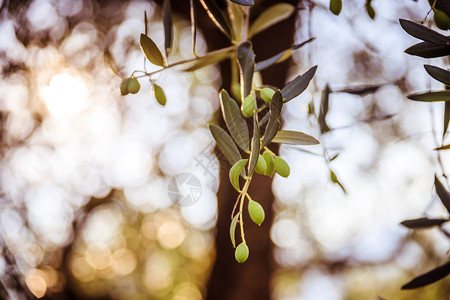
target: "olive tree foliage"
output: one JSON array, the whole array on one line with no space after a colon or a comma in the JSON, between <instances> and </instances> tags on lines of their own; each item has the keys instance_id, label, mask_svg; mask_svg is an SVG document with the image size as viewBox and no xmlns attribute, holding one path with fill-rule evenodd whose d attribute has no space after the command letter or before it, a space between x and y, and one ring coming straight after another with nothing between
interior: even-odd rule
<instances>
[{"instance_id":1,"label":"olive tree foliage","mask_svg":"<svg viewBox=\"0 0 450 300\"><path fill-rule=\"evenodd\" d=\"M171 99L166 99L164 88L158 84L155 75L167 69L182 65L185 72L192 72L209 65L230 59L232 64L232 91L221 90L219 94L221 113L226 125L226 130L215 124L208 124L209 130L222 154L232 166L229 171L229 181L239 194L231 213L230 232L231 243L235 249L235 258L240 263L245 262L249 255L249 249L246 243L243 219L245 208L252 221L261 226L265 218L264 208L258 203L258 199L253 199L248 191L254 172L271 177L276 173L287 178L290 173L290 168L286 161L271 151L268 147L270 143L281 143L295 145L315 145L319 143L315 138L302 132L285 130L280 130L282 106L292 100L304 91L315 74L317 66L313 66L303 74L299 75L280 89L265 86L256 74L262 70L289 58L294 50L313 40L312 39L287 49L268 59L256 62L255 56L250 38L256 34L287 18L295 11L295 7L287 3L278 3L268 8L250 24L249 19L253 1L236 0L228 1L226 10L222 10L214 0L200 0L201 4L214 24L229 38L230 46L198 56L196 52L196 27L194 1L190 1L191 9L191 22L193 39L192 58L168 64L168 60L173 42L172 15L170 0L163 1L164 51L160 50L147 31L147 16L144 17L145 30L140 36L140 47L148 62L162 68L149 73L145 71L134 71L129 78L124 79L119 87L122 95L139 93L140 87L139 78L148 78L153 90L155 98L160 105L164 106ZM240 241L236 241L236 228L240 231ZM220 199L225 202L231 199Z\"/></svg>"},{"instance_id":2,"label":"olive tree foliage","mask_svg":"<svg viewBox=\"0 0 450 300\"><path fill-rule=\"evenodd\" d=\"M401 27L410 35L422 41L412 46L405 50L406 54L417 56L424 58L435 58L450 55L450 37L441 34L423 25L401 18L400 23ZM425 64L424 67L427 73L434 79L444 84L444 90L415 93L408 96L409 100L425 102L445 102L443 131L442 134L442 144L447 133L450 120L450 72L444 69L431 65ZM433 269L426 273L415 278L401 287L403 289L413 289L425 286L441 279L450 274L450 261ZM446 1L431 0L429 1L434 14L434 20L437 27L443 30L450 30L450 2ZM421 217L421 218L405 220L401 224L406 227L415 230L433 227L438 227L450 239L450 233L441 226L450 220L450 217L442 218L435 218ZM436 192L442 203L450 215L450 192L444 185L436 174L434 182ZM446 144L433 150L440 151L450 150L450 145ZM448 178L444 172L443 177ZM444 169L442 165L442 173Z\"/></svg>"}]
</instances>

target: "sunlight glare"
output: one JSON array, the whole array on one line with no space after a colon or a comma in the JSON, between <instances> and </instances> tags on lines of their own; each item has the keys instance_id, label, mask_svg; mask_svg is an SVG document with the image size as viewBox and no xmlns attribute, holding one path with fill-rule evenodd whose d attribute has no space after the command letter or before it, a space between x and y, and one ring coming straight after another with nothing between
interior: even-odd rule
<instances>
[{"instance_id":1,"label":"sunlight glare","mask_svg":"<svg viewBox=\"0 0 450 300\"><path fill-rule=\"evenodd\" d=\"M70 73L61 73L52 77L48 86L44 86L41 91L41 95L47 107L52 115L60 117L68 117L73 116L85 109L88 105L88 101L89 91L87 85L81 77L69 74Z\"/></svg>"}]
</instances>

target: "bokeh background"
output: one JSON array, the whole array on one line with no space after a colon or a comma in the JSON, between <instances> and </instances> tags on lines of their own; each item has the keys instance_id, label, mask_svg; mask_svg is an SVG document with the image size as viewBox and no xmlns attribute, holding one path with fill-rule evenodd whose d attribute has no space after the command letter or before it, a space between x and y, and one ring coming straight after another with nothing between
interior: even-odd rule
<instances>
[{"instance_id":1,"label":"bokeh background","mask_svg":"<svg viewBox=\"0 0 450 300\"><path fill-rule=\"evenodd\" d=\"M217 299L207 290L217 251L215 246L218 201L235 201L218 197L221 165L214 152L214 142L205 124L217 118L218 90L223 84L220 66L215 65L190 73L174 67L152 78L166 91L167 103L163 108L154 99L148 79L140 79L141 90L137 95L119 96L118 89L121 81L137 70L155 71L159 68L145 61L139 46L139 34L144 31L144 10L149 18L148 35L163 49L164 38L160 1L33 0L29 1L0 1L0 105L2 129L0 143L0 278L2 299L46 298L51 299L164 299L183 300ZM345 0L341 16L330 14L327 0L299 1L294 17L296 44L315 36L314 41L295 51L287 74L290 79L317 64L319 70L306 91L285 106L283 129L303 131L318 138L322 144L308 147L282 146L279 151L292 167L289 178L275 176L272 186L274 197L272 226L268 229L275 264L270 281L272 300L302 299L449 299L450 281L446 279L420 290L400 291L401 286L412 278L446 261L450 244L443 229L411 231L399 225L402 220L424 216L445 217L447 213L433 190L434 174L445 175L448 154L432 150L442 145L443 103L418 103L407 100L405 95L412 92L443 88L426 74L422 65L431 61L407 55L402 51L417 41L402 30L398 18L422 21L436 30L427 0L373 1L376 16L374 21L365 12L365 1ZM168 182L181 173L193 174L201 181L201 196L193 206L176 206L168 197ZM173 16L175 38L170 63L193 57L189 11L175 11ZM317 117L326 84L331 90L327 120L330 131L321 132ZM208 52L208 42L218 37L208 35L199 28L196 51L201 54ZM342 187L330 181L330 170L336 173ZM445 67L447 59L432 59L434 65ZM369 93L348 93L365 87L373 87ZM265 1L263 8L279 1ZM204 9L196 2L198 12Z\"/></svg>"}]
</instances>

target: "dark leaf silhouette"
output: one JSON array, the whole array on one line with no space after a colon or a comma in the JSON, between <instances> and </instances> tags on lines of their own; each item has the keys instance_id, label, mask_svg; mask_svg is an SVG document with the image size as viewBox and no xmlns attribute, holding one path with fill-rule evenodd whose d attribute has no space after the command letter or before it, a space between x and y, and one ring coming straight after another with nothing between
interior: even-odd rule
<instances>
[{"instance_id":1,"label":"dark leaf silhouette","mask_svg":"<svg viewBox=\"0 0 450 300\"><path fill-rule=\"evenodd\" d=\"M400 19L400 24L405 31L414 37L430 43L446 46L450 39L450 38L443 35L427 27L417 23L404 19Z\"/></svg>"},{"instance_id":2,"label":"dark leaf silhouette","mask_svg":"<svg viewBox=\"0 0 450 300\"><path fill-rule=\"evenodd\" d=\"M447 219L437 219L421 218L417 218L419 219L414 219L406 220L400 223L402 225L408 228L414 229L423 228L427 228L440 225L445 222L450 221Z\"/></svg>"},{"instance_id":3,"label":"dark leaf silhouette","mask_svg":"<svg viewBox=\"0 0 450 300\"><path fill-rule=\"evenodd\" d=\"M443 204L446 208L449 213L450 213L450 194L447 190L435 175L435 185L436 191Z\"/></svg>"},{"instance_id":4,"label":"dark leaf silhouette","mask_svg":"<svg viewBox=\"0 0 450 300\"><path fill-rule=\"evenodd\" d=\"M257 163L258 158L260 153L260 130L258 125L257 116L255 113L253 116L253 137L251 143L251 152L249 160L248 175L248 177L252 175Z\"/></svg>"},{"instance_id":5,"label":"dark leaf silhouette","mask_svg":"<svg viewBox=\"0 0 450 300\"><path fill-rule=\"evenodd\" d=\"M212 135L216 142L220 150L224 155L230 164L233 165L242 158L237 147L232 139L227 132L218 126L213 124L209 124L208 126Z\"/></svg>"},{"instance_id":6,"label":"dark leaf silhouette","mask_svg":"<svg viewBox=\"0 0 450 300\"><path fill-rule=\"evenodd\" d=\"M279 129L280 125L280 121L279 121L283 104L282 96L279 90L274 95L269 105L269 119L264 136L262 142L262 148L268 145L272 140L275 136Z\"/></svg>"},{"instance_id":7,"label":"dark leaf silhouette","mask_svg":"<svg viewBox=\"0 0 450 300\"><path fill-rule=\"evenodd\" d=\"M255 55L253 51L251 42L247 41L241 44L238 48L237 53L237 59L238 59L241 76L240 75L241 81L241 96L243 100L250 93L252 85L252 80L254 71L255 63Z\"/></svg>"},{"instance_id":8,"label":"dark leaf silhouette","mask_svg":"<svg viewBox=\"0 0 450 300\"><path fill-rule=\"evenodd\" d=\"M426 102L427 102L450 101L450 91L433 91L429 92L415 94L412 94L407 96L410 100Z\"/></svg>"},{"instance_id":9,"label":"dark leaf silhouette","mask_svg":"<svg viewBox=\"0 0 450 300\"><path fill-rule=\"evenodd\" d=\"M232 137L236 143L242 150L247 151L249 148L249 134L247 125L244 116L243 116L239 107L235 100L230 97L228 93L223 89L220 94L220 99L222 114L228 129Z\"/></svg>"},{"instance_id":10,"label":"dark leaf silhouette","mask_svg":"<svg viewBox=\"0 0 450 300\"><path fill-rule=\"evenodd\" d=\"M427 42L421 42L410 47L405 50L405 53L416 56L419 56L425 58L433 58L445 56L450 55L450 46L441 45Z\"/></svg>"},{"instance_id":11,"label":"dark leaf silhouette","mask_svg":"<svg viewBox=\"0 0 450 300\"><path fill-rule=\"evenodd\" d=\"M447 262L447 263L432 270L424 274L413 279L413 280L402 286L401 290L412 289L413 289L425 286L435 282L445 277L449 274L450 274L450 262Z\"/></svg>"},{"instance_id":12,"label":"dark leaf silhouette","mask_svg":"<svg viewBox=\"0 0 450 300\"><path fill-rule=\"evenodd\" d=\"M210 18L218 28L230 38L231 38L231 28L229 20L226 14L222 11L218 5L217 6L216 0L200 0L201 3L204 8L207 12Z\"/></svg>"},{"instance_id":13,"label":"dark leaf silhouette","mask_svg":"<svg viewBox=\"0 0 450 300\"><path fill-rule=\"evenodd\" d=\"M435 79L447 85L450 85L450 72L441 68L435 66L429 65L424 65L425 68L429 75Z\"/></svg>"},{"instance_id":14,"label":"dark leaf silhouette","mask_svg":"<svg viewBox=\"0 0 450 300\"><path fill-rule=\"evenodd\" d=\"M291 100L300 94L306 89L313 77L317 69L317 65L316 65L303 74L298 76L293 80L288 83L281 91L281 93L285 99L284 101L287 102Z\"/></svg>"}]
</instances>

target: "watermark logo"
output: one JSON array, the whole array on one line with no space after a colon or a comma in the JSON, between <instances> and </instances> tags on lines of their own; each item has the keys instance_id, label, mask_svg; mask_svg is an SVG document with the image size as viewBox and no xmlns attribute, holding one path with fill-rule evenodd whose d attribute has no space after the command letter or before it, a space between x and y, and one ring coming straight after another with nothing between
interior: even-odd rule
<instances>
[{"instance_id":1,"label":"watermark logo","mask_svg":"<svg viewBox=\"0 0 450 300\"><path fill-rule=\"evenodd\" d=\"M182 207L186 207L194 205L200 198L202 193L202 188L200 180L194 175L190 173L182 173L173 177L170 181L168 185L168 195L170 200L176 205Z\"/></svg>"}]
</instances>

